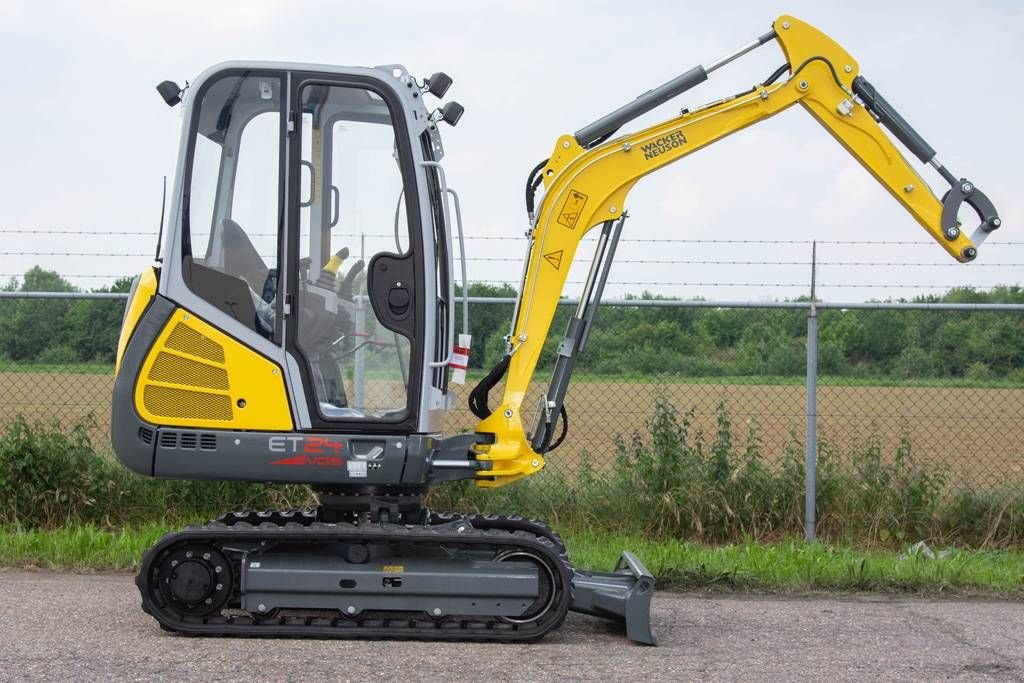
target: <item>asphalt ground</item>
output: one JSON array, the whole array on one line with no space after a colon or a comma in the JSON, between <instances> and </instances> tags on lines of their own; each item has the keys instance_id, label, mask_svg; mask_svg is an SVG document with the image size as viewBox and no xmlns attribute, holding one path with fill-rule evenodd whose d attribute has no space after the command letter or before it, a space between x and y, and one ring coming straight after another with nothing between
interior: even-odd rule
<instances>
[{"instance_id":1,"label":"asphalt ground","mask_svg":"<svg viewBox=\"0 0 1024 683\"><path fill-rule=\"evenodd\" d=\"M618 627L598 619L571 614L560 631L533 645L275 639L195 638L165 634L140 608L136 589L129 575L81 575L45 572L0 572L0 680L190 679L194 681L251 680L643 680L750 679L764 680L965 679L1024 680L1024 602L873 597L787 597L658 593L654 601L652 619L661 644L655 648L629 644Z\"/></svg>"}]
</instances>

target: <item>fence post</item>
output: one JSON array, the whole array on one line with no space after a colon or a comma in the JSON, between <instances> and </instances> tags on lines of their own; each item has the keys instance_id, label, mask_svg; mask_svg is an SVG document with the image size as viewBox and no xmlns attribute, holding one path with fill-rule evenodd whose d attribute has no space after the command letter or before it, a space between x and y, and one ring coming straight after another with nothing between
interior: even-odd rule
<instances>
[{"instance_id":1,"label":"fence post","mask_svg":"<svg viewBox=\"0 0 1024 683\"><path fill-rule=\"evenodd\" d=\"M806 434L805 457L805 508L804 515L805 537L807 541L813 541L816 536L816 463L817 447L816 428L817 406L817 364L818 326L815 285L816 281L816 241L812 245L811 278L811 292L807 318L806 392Z\"/></svg>"}]
</instances>

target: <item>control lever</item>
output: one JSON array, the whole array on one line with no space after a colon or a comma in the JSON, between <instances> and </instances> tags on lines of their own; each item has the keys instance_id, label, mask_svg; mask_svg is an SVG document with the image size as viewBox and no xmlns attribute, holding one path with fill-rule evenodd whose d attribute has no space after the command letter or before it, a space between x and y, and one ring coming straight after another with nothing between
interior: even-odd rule
<instances>
[{"instance_id":1,"label":"control lever","mask_svg":"<svg viewBox=\"0 0 1024 683\"><path fill-rule=\"evenodd\" d=\"M334 290L337 273L343 262L349 256L349 250L347 246L337 251L326 264L322 267L317 280L317 286L327 289Z\"/></svg>"},{"instance_id":2,"label":"control lever","mask_svg":"<svg viewBox=\"0 0 1024 683\"><path fill-rule=\"evenodd\" d=\"M343 279L338 291L338 295L343 299L352 300L354 293L354 284L357 278L363 270L365 266L365 262L360 258L352 267Z\"/></svg>"}]
</instances>

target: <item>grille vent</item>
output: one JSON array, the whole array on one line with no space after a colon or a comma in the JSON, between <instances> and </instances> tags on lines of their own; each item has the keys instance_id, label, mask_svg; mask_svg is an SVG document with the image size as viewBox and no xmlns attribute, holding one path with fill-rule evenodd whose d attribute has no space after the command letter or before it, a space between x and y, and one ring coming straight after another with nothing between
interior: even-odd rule
<instances>
[{"instance_id":1,"label":"grille vent","mask_svg":"<svg viewBox=\"0 0 1024 683\"><path fill-rule=\"evenodd\" d=\"M206 420L229 422L234 418L232 400L227 393L230 389L229 376L225 364L225 351L223 346L185 322L177 322L159 350L149 370L142 394L142 402L146 410L153 416L163 419ZM182 444L182 448L196 448L198 444L194 436L191 445Z\"/></svg>"},{"instance_id":2,"label":"grille vent","mask_svg":"<svg viewBox=\"0 0 1024 683\"><path fill-rule=\"evenodd\" d=\"M140 440L147 445L152 445L154 436L153 430L145 427L140 427L138 434Z\"/></svg>"},{"instance_id":3,"label":"grille vent","mask_svg":"<svg viewBox=\"0 0 1024 683\"><path fill-rule=\"evenodd\" d=\"M143 403L149 412L163 417L230 421L233 417L231 399L228 395L211 394L156 385L146 385L143 392Z\"/></svg>"},{"instance_id":4,"label":"grille vent","mask_svg":"<svg viewBox=\"0 0 1024 683\"><path fill-rule=\"evenodd\" d=\"M184 323L179 321L165 343L166 347L184 353L215 363L221 364L225 363L224 351L222 346Z\"/></svg>"},{"instance_id":5,"label":"grille vent","mask_svg":"<svg viewBox=\"0 0 1024 683\"><path fill-rule=\"evenodd\" d=\"M215 434L209 433L181 432L162 430L159 437L159 446L164 449L196 450L197 446L201 450L211 451L216 450L217 438ZM150 434L150 443L152 440L152 430L148 430Z\"/></svg>"},{"instance_id":6,"label":"grille vent","mask_svg":"<svg viewBox=\"0 0 1024 683\"><path fill-rule=\"evenodd\" d=\"M149 380L208 389L229 390L228 374L224 368L218 367L161 351L157 356L148 375Z\"/></svg>"}]
</instances>

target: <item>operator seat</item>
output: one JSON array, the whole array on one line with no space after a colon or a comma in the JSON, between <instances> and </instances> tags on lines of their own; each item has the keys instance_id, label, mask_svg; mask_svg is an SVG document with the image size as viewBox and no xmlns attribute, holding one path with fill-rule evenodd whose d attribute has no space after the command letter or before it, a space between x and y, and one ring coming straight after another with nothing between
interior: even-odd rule
<instances>
[{"instance_id":1,"label":"operator seat","mask_svg":"<svg viewBox=\"0 0 1024 683\"><path fill-rule=\"evenodd\" d=\"M223 255L223 272L245 280L251 289L259 294L263 293L269 270L243 228L236 222L229 218L223 218L221 234Z\"/></svg>"}]
</instances>

